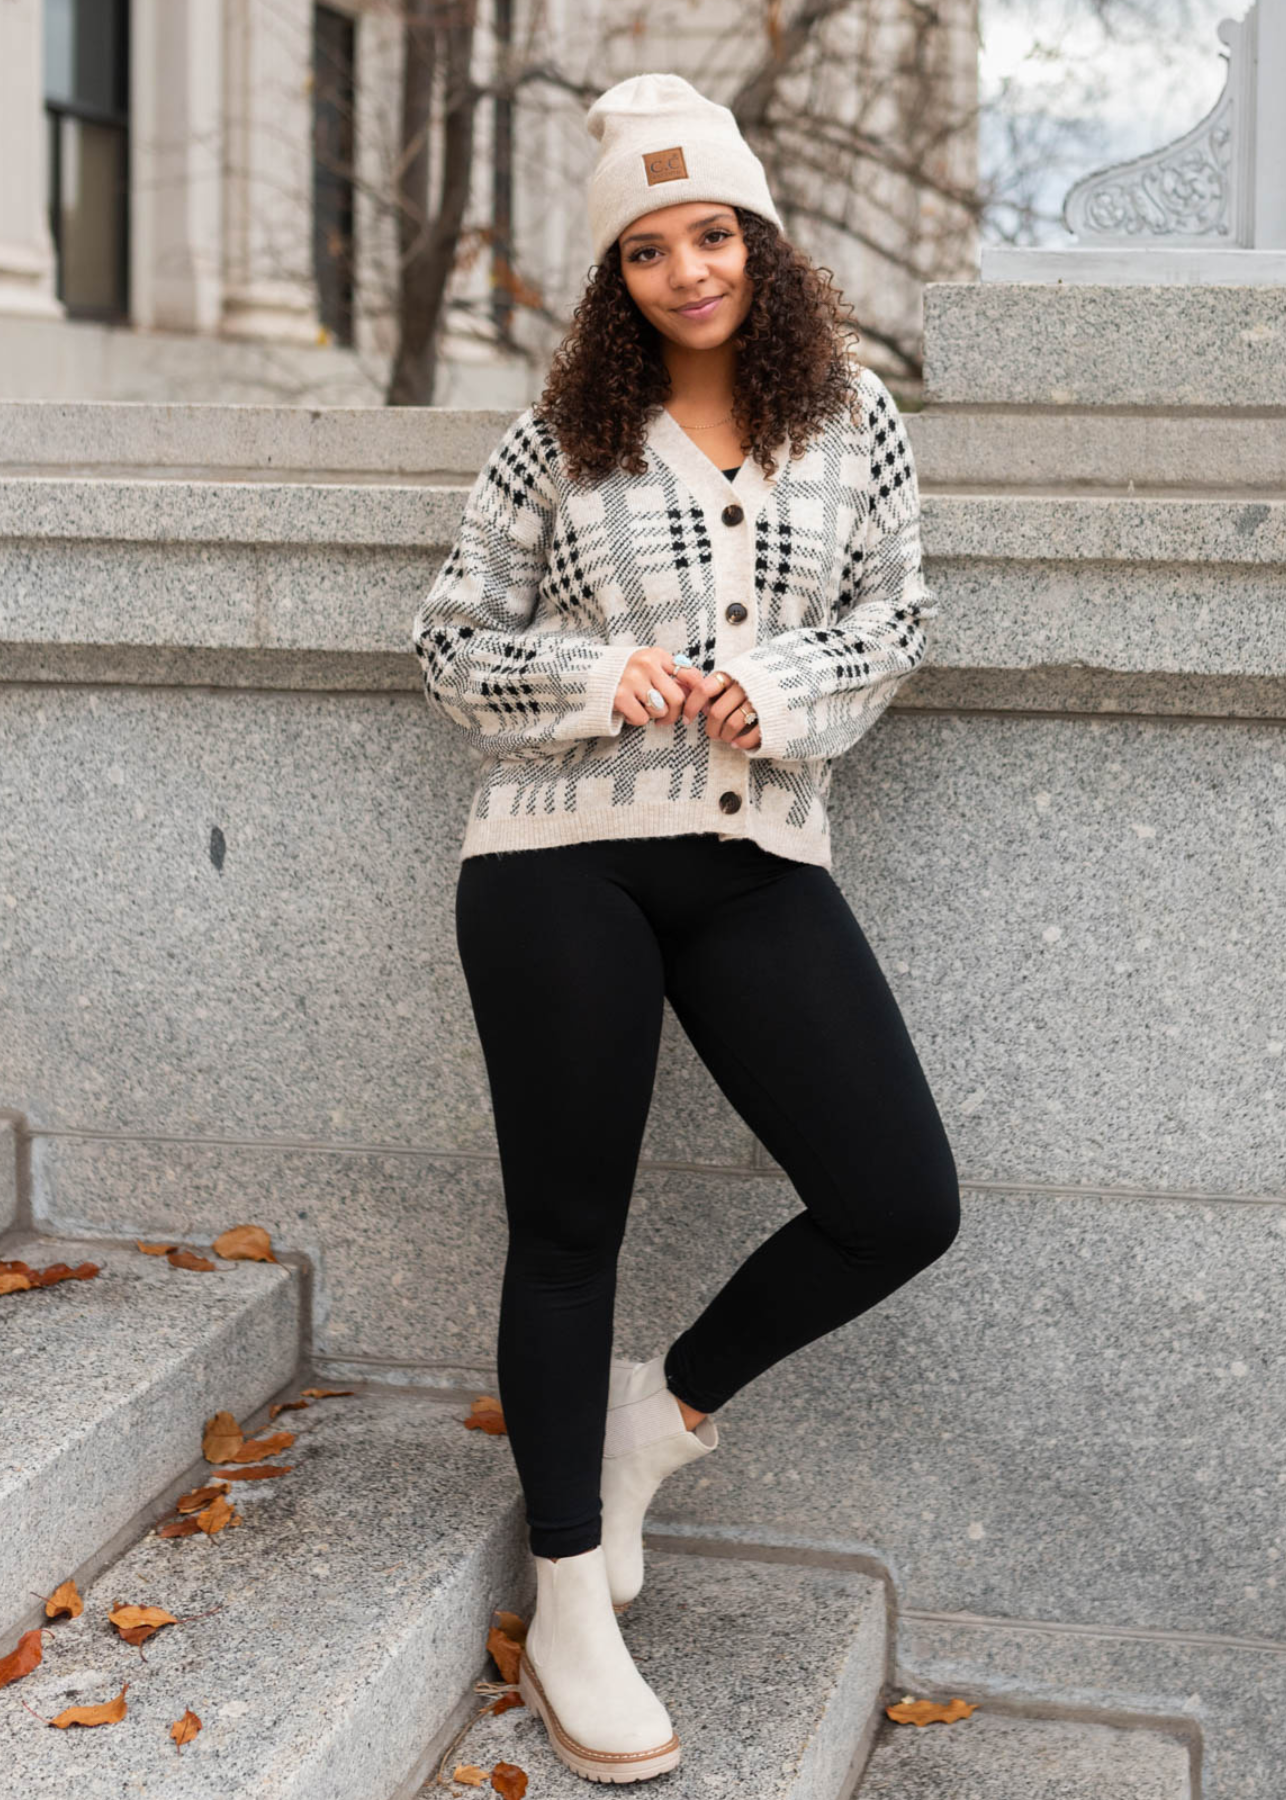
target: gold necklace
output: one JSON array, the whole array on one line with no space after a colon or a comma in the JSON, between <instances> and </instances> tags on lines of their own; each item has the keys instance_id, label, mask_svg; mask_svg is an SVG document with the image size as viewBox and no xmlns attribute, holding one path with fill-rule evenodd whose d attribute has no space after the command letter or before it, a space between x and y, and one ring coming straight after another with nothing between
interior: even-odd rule
<instances>
[{"instance_id":1,"label":"gold necklace","mask_svg":"<svg viewBox=\"0 0 1286 1800\"><path fill-rule=\"evenodd\" d=\"M675 423L680 425L685 431L696 430L713 429L730 421L734 417L731 410L726 416L710 424L704 425L688 425L676 419Z\"/></svg>"}]
</instances>

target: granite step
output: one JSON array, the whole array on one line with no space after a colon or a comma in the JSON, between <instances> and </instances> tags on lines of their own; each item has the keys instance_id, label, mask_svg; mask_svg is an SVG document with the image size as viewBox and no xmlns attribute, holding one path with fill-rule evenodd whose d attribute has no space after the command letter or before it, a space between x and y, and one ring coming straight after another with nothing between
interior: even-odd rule
<instances>
[{"instance_id":1,"label":"granite step","mask_svg":"<svg viewBox=\"0 0 1286 1800\"><path fill-rule=\"evenodd\" d=\"M0 1297L0 1358L4 1367L0 1420L0 1631L6 1649L17 1627L36 1623L41 1598L112 1541L136 1515L199 1457L203 1422L222 1408L243 1419L288 1381L299 1355L300 1281L289 1265L219 1261L213 1273L183 1270L128 1243L13 1231L0 1240L0 1257L42 1268L56 1262L99 1264L99 1274Z\"/></svg>"},{"instance_id":2,"label":"granite step","mask_svg":"<svg viewBox=\"0 0 1286 1800\"><path fill-rule=\"evenodd\" d=\"M647 1548L645 1588L621 1617L622 1632L641 1671L666 1704L684 1751L680 1766L655 1780L655 1791L670 1800L714 1800L722 1794L759 1800L844 1800L866 1755L884 1677L887 1640L886 1592L882 1583L854 1571ZM478 1720L464 1737L445 1772L462 1763L490 1770L501 1760L528 1772L530 1800L579 1800L596 1789L554 1756L543 1722L524 1706ZM421 1790L422 1800L444 1791L430 1783Z\"/></svg>"},{"instance_id":3,"label":"granite step","mask_svg":"<svg viewBox=\"0 0 1286 1800\"><path fill-rule=\"evenodd\" d=\"M133 1793L161 1800L383 1800L415 1790L428 1770L427 1752L481 1676L495 1676L484 1647L494 1607L523 1610L533 1573L520 1523L520 1497L507 1440L464 1428L465 1407L419 1396L358 1394L278 1416L297 1436L279 1460L292 1466L282 1479L236 1484L229 1492L242 1521L215 1534L163 1539L151 1528L88 1586L79 1618L54 1621L44 1633L42 1665L0 1693L0 1769L20 1774L20 1785L0 1793L96 1800ZM163 1607L180 1619L135 1648L120 1640L106 1613L117 1602ZM67 1707L112 1700L128 1681L125 1718L93 1729L42 1730L32 1712L47 1720ZM190 1708L202 1727L180 1750L168 1734Z\"/></svg>"},{"instance_id":4,"label":"granite step","mask_svg":"<svg viewBox=\"0 0 1286 1800\"><path fill-rule=\"evenodd\" d=\"M1150 1729L1124 1729L1097 1723L1022 1718L987 1712L984 1704L968 1718L949 1725L903 1726L882 1717L871 1757L854 1800L1192 1800L1189 1752L1180 1741Z\"/></svg>"}]
</instances>

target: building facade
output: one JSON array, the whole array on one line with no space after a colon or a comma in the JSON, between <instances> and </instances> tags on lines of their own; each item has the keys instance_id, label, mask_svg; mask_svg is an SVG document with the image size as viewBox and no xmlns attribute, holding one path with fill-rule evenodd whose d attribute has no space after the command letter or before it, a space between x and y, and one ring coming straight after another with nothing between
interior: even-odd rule
<instances>
[{"instance_id":1,"label":"building facade","mask_svg":"<svg viewBox=\"0 0 1286 1800\"><path fill-rule=\"evenodd\" d=\"M395 343L405 4L388 0L5 0L0 30L0 397L380 404ZM481 0L471 71L479 87L471 195L449 302L436 400L447 405L521 406L533 397L591 266L583 189L594 151L582 118L592 94L641 69L673 67L714 97L729 101L761 65L768 39L731 0L679 0L628 20L606 0L574 10L563 0L535 9L522 0ZM924 97L902 79L872 80L874 69L909 64L910 0L876 0L829 21L830 40L779 84L790 127L760 145L774 183L799 209L782 213L796 241L835 271L859 318L880 321L868 359L896 379L900 360L881 356L883 340L917 341L922 278L969 278L974 268L969 232L940 242L941 199L875 162L838 194L812 160L806 123L812 113L896 143L915 130ZM935 37L934 95L965 118L976 97L976 0L953 0ZM936 154L932 183L966 188L974 178L973 132L959 131ZM440 175L437 135L428 155L427 194ZM871 252L882 235L896 254Z\"/></svg>"}]
</instances>

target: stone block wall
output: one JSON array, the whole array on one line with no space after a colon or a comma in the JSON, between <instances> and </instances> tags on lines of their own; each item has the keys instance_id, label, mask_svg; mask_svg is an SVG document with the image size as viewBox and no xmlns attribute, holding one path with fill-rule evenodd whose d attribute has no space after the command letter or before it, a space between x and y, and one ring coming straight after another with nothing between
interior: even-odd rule
<instances>
[{"instance_id":1,"label":"stone block wall","mask_svg":"<svg viewBox=\"0 0 1286 1800\"><path fill-rule=\"evenodd\" d=\"M1008 1687L1034 1700L1193 1713L1206 1732L1206 1795L1252 1795L1280 1764L1286 1416L1280 1297L1286 1286L1286 741L1286 292L1069 289L960 285L928 289L929 406L908 419L923 488L926 571L943 599L930 661L835 774L835 873L890 978L942 1110L965 1185L965 1225L947 1257L871 1313L770 1372L727 1406L722 1454L668 1482L656 1527L872 1553L893 1571L907 1677ZM489 1383L505 1226L486 1082L452 934L456 855L473 773L467 752L424 705L408 634L414 606L450 542L464 491L506 416L30 404L0 406L0 951L0 1106L29 1140L21 1204L46 1228L202 1239L249 1218L316 1262L315 1352L328 1371L412 1383ZM616 1320L621 1354L653 1355L798 1201L667 1016L658 1080L621 1267Z\"/></svg>"}]
</instances>

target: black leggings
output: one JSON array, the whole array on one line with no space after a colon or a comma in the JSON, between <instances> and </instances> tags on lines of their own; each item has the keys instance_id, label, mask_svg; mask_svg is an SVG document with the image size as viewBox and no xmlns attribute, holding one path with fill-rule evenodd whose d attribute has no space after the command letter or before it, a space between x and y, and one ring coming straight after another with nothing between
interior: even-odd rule
<instances>
[{"instance_id":1,"label":"black leggings","mask_svg":"<svg viewBox=\"0 0 1286 1800\"><path fill-rule=\"evenodd\" d=\"M771 1365L872 1307L945 1252L960 1227L958 1176L948 1138L895 999L852 911L828 870L767 852L752 841L709 833L568 844L464 858L455 897L457 940L491 1087L509 1233L499 1312L497 1376L509 1440L524 1493L530 1550L541 1557L577 1554L601 1542L600 1475L613 1338L616 1271L655 1074L665 997L730 1103L786 1173L805 1206L753 1252L666 1353L666 1384L680 1400L711 1413Z\"/></svg>"}]
</instances>

